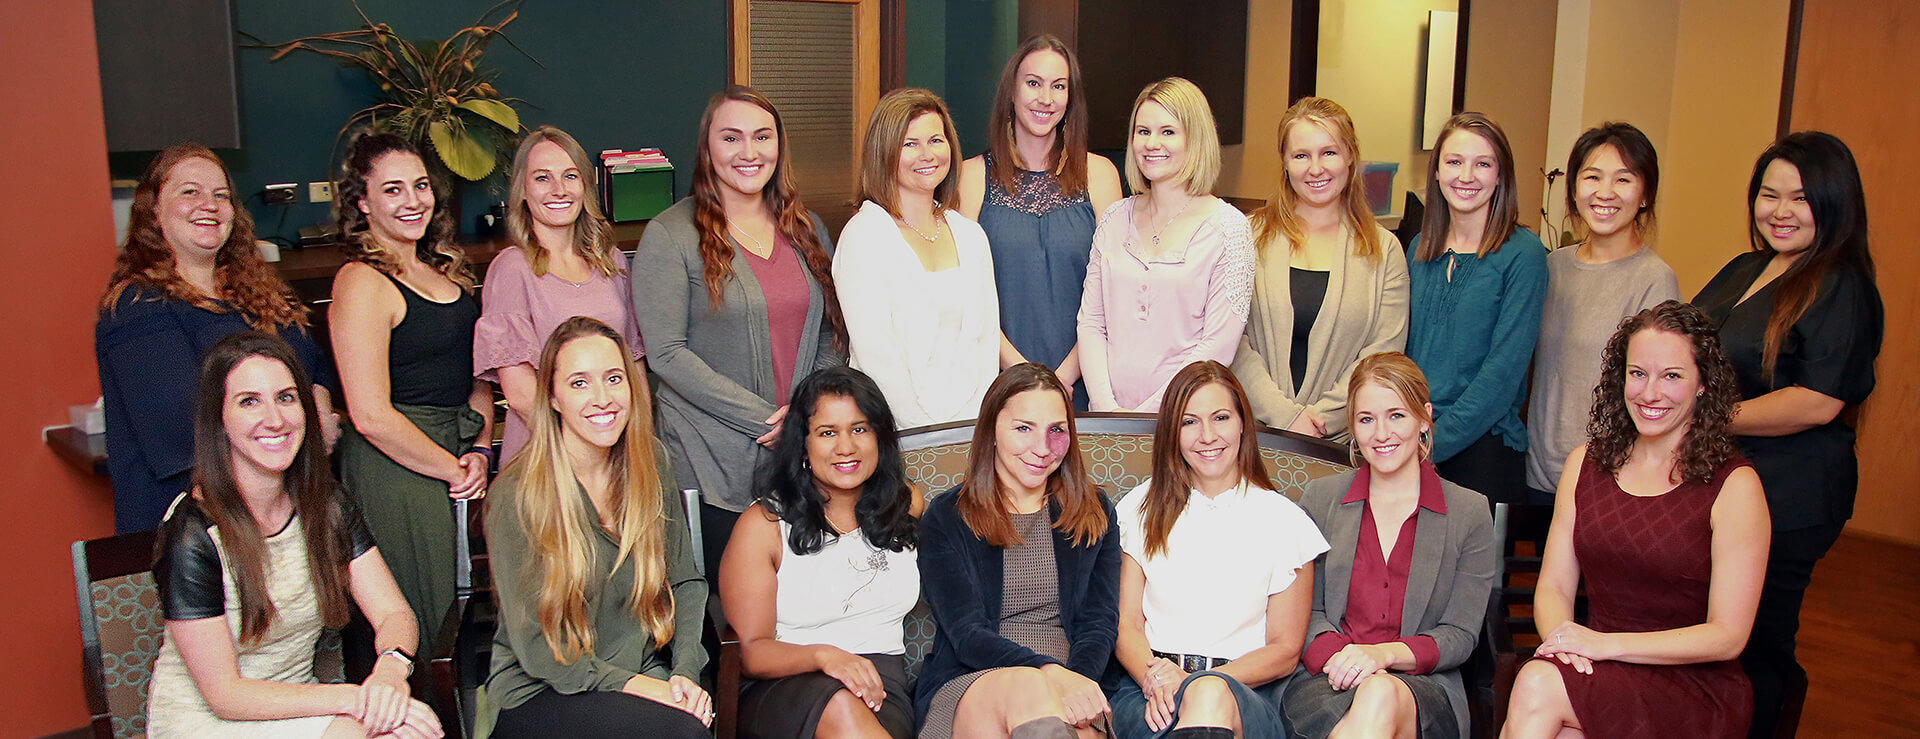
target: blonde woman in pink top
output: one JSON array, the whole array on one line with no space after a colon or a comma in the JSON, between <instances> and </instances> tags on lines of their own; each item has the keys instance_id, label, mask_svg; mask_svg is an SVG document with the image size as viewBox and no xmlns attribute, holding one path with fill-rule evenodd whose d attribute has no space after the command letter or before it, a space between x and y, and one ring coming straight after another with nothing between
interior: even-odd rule
<instances>
[{"instance_id":1,"label":"blonde woman in pink top","mask_svg":"<svg viewBox=\"0 0 1920 739\"><path fill-rule=\"evenodd\" d=\"M1144 88L1133 106L1125 174L1136 194L1105 209L1096 231L1077 323L1081 360L1091 410L1156 412L1169 378L1188 364L1209 359L1230 365L1248 318L1256 262L1247 218L1210 192L1220 173L1220 147L1214 121L1204 94L1189 80L1172 76Z\"/></svg>"},{"instance_id":2,"label":"blonde woman in pink top","mask_svg":"<svg viewBox=\"0 0 1920 739\"><path fill-rule=\"evenodd\" d=\"M478 378L499 384L508 404L501 454L501 465L527 443L535 383L536 361L550 333L565 320L577 316L593 317L620 332L637 363L643 354L626 284L627 263L598 204L592 163L586 152L569 133L543 125L525 136L515 155L511 177L507 231L514 245L497 256L489 266L482 290L482 314L475 327L473 371Z\"/></svg>"}]
</instances>

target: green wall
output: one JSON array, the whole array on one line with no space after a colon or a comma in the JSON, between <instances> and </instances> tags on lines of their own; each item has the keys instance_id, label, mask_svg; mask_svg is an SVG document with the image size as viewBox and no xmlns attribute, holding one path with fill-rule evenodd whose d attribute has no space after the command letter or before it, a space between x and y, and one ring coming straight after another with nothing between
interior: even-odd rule
<instances>
[{"instance_id":1,"label":"green wall","mask_svg":"<svg viewBox=\"0 0 1920 739\"><path fill-rule=\"evenodd\" d=\"M698 120L707 98L726 83L728 33L724 3L713 0L626 0L616 3L540 0L526 3L505 35L544 65L544 69L497 38L486 53L500 73L495 85L505 94L525 100L518 106L524 126L552 124L570 132L591 152L609 148L661 147L676 165L676 192L685 193L689 181ZM374 91L364 74L313 54L297 54L270 63L271 50L242 48L239 52L243 149L224 153L262 236L295 237L298 227L330 219L327 204L305 204L305 182L331 179L336 131L348 115L372 101ZM361 23L348 0L236 0L236 26L240 32L269 43L300 36L355 28ZM494 0L361 0L360 6L374 21L387 23L409 38L443 38L474 20ZM265 184L300 181L300 205L266 207L253 197ZM463 208L470 213L482 212L487 202L504 199L504 184L496 195L474 185L463 190ZM137 177L147 155L116 156L116 176ZM461 218L462 231L473 229L472 217Z\"/></svg>"}]
</instances>

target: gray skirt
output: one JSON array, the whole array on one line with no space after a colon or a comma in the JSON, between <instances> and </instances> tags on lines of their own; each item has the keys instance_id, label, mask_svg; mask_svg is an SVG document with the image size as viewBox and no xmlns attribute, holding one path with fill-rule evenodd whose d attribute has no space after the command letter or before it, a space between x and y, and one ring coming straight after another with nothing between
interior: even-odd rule
<instances>
[{"instance_id":1,"label":"gray skirt","mask_svg":"<svg viewBox=\"0 0 1920 739\"><path fill-rule=\"evenodd\" d=\"M1284 700L1285 713L1295 738L1300 739L1316 739L1329 736L1334 728L1348 714L1353 702L1355 690L1334 691L1325 675L1312 675L1294 681L1287 691ZM1459 739L1459 723L1454 714L1444 683L1435 676L1387 673L1407 685L1414 698L1417 712L1416 727L1420 739Z\"/></svg>"}]
</instances>

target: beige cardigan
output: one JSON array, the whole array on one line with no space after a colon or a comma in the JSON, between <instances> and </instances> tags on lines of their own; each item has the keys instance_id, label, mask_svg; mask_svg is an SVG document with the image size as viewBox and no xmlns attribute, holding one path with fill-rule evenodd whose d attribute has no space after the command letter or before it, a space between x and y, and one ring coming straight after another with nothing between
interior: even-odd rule
<instances>
[{"instance_id":1,"label":"beige cardigan","mask_svg":"<svg viewBox=\"0 0 1920 739\"><path fill-rule=\"evenodd\" d=\"M1349 377L1359 360L1374 353L1405 350L1409 320L1409 276L1404 249L1390 232L1375 226L1382 254L1372 261L1353 255L1353 236L1343 228L1347 247L1331 267L1326 296L1309 335L1310 353L1301 388L1292 388L1290 368L1294 317L1290 296L1290 245L1283 237L1265 245L1258 255L1254 294L1248 324L1231 369L1247 391L1256 418L1267 425L1284 429L1298 417L1303 408L1311 408L1323 418L1330 438L1343 439L1348 436L1346 410Z\"/></svg>"}]
</instances>

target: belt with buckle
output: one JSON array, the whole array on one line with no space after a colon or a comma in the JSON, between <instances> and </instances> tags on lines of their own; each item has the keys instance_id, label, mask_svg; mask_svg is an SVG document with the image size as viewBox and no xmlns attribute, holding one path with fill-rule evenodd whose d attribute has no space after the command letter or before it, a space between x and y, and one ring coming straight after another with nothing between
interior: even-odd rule
<instances>
[{"instance_id":1,"label":"belt with buckle","mask_svg":"<svg viewBox=\"0 0 1920 739\"><path fill-rule=\"evenodd\" d=\"M1230 663L1230 659L1201 655L1179 654L1156 651L1151 651L1154 656L1167 659L1180 667L1183 671L1191 673L1209 670Z\"/></svg>"}]
</instances>

